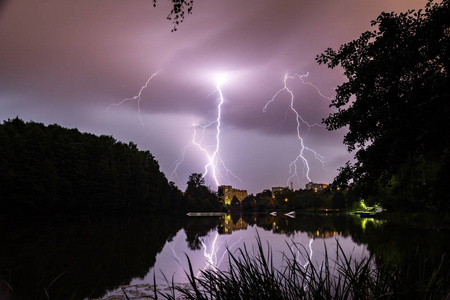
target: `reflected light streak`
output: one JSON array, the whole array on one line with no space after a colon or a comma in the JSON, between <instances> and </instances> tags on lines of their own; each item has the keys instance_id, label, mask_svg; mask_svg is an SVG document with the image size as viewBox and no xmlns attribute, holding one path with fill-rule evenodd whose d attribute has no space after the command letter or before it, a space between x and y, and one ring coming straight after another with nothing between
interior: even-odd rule
<instances>
[{"instance_id":1,"label":"reflected light streak","mask_svg":"<svg viewBox=\"0 0 450 300\"><path fill-rule=\"evenodd\" d=\"M205 265L203 269L199 269L197 276L201 275L201 271L210 268L214 268L218 269L222 263L227 253L233 249L241 240L241 237L230 246L225 245L226 241L223 241L217 244L219 234L216 230L215 236L210 244L209 248L204 241L205 240L200 240L203 247L203 254L205 258ZM218 258L218 251L223 251L219 259Z\"/></svg>"},{"instance_id":2,"label":"reflected light streak","mask_svg":"<svg viewBox=\"0 0 450 300\"><path fill-rule=\"evenodd\" d=\"M295 251L295 260L304 268L306 268L309 264L311 262L313 254L312 244L313 242L313 238L310 238L310 240L308 246L309 250L309 254L307 253L306 261L303 265L302 262L301 264L300 257L306 257L300 251L299 247L294 244L291 247L291 252L294 253ZM295 246L295 250L294 252L294 248Z\"/></svg>"}]
</instances>

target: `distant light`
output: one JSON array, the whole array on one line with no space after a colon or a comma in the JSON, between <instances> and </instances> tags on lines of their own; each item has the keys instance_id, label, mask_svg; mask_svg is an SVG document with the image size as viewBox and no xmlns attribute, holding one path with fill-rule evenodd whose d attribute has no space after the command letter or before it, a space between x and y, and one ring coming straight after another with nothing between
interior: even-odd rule
<instances>
[{"instance_id":1,"label":"distant light","mask_svg":"<svg viewBox=\"0 0 450 300\"><path fill-rule=\"evenodd\" d=\"M214 77L216 84L219 86L226 82L229 78L228 74L224 73L216 73Z\"/></svg>"}]
</instances>

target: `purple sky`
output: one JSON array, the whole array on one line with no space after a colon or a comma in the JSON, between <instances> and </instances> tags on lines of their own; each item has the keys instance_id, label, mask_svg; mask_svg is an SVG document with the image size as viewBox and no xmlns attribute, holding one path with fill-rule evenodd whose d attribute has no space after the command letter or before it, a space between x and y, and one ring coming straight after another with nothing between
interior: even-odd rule
<instances>
[{"instance_id":1,"label":"purple sky","mask_svg":"<svg viewBox=\"0 0 450 300\"><path fill-rule=\"evenodd\" d=\"M222 165L218 166L223 177L218 182L255 193L276 186L288 186L292 180L295 189L303 188L307 182L302 162L298 162L298 176L290 180L289 165L299 154L301 145L297 136L295 114L289 109L290 97L285 90L263 111L264 106L283 86L283 76L310 73L305 80L313 84L327 97L334 97L334 88L345 80L340 69L331 70L315 63L315 57L329 47L335 48L358 37L382 11L402 11L424 7L426 0L331 0L315 1L293 0L194 0L193 14L187 16L177 32L171 33L172 23L165 18L170 11L170 3L160 0L154 9L151 0L42 0L9 0L0 5L0 120L17 117L47 124L55 124L97 134L113 135L119 141L136 143L140 149L152 151L166 176L184 190L190 173L203 173L208 160L204 152L191 143L194 131L193 124L208 124L216 118L220 99L216 87L216 73L227 74L227 81L220 86L225 100L221 108L220 146L218 153L226 165L242 182L232 176L226 178ZM337 173L337 169L353 157L342 143L344 131L329 132L320 126L309 129L304 124L300 129L305 145L326 157L324 166L309 152L304 152L311 168L309 176L313 182L330 183ZM300 80L288 80L288 87L294 94L294 107L309 124L318 123L331 112L328 100L320 95L312 86L303 84ZM204 132L203 146L211 157L215 149L216 123ZM137 101L128 101L118 106L109 106L136 95L149 77L161 69L142 92L139 114ZM213 190L217 188L212 176L206 176L207 183ZM174 168L184 149L186 155L174 174ZM202 133L197 127L197 138Z\"/></svg>"}]
</instances>

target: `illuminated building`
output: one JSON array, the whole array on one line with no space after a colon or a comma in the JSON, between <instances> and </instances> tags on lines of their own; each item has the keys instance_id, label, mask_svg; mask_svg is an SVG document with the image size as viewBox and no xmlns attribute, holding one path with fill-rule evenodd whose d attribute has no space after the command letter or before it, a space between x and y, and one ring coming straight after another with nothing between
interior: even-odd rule
<instances>
[{"instance_id":1,"label":"illuminated building","mask_svg":"<svg viewBox=\"0 0 450 300\"><path fill-rule=\"evenodd\" d=\"M222 190L221 200L225 202L223 204L230 205L233 198L234 197L236 197L240 202L248 196L248 194L246 190L241 190L232 188L232 186L226 185L220 185L222 186L218 186L219 190Z\"/></svg>"},{"instance_id":2,"label":"illuminated building","mask_svg":"<svg viewBox=\"0 0 450 300\"><path fill-rule=\"evenodd\" d=\"M284 190L288 188L286 187L272 187L272 198L275 198L275 195L276 193L280 193Z\"/></svg>"},{"instance_id":3,"label":"illuminated building","mask_svg":"<svg viewBox=\"0 0 450 300\"><path fill-rule=\"evenodd\" d=\"M318 183L309 182L305 187L306 190L314 190L315 192L320 191L321 191L325 190L328 186L328 184L324 184Z\"/></svg>"}]
</instances>

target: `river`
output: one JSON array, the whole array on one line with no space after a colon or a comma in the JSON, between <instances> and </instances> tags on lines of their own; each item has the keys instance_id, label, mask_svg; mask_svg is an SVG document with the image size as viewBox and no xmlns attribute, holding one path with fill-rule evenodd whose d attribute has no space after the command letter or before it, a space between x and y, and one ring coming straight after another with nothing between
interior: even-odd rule
<instances>
[{"instance_id":1,"label":"river","mask_svg":"<svg viewBox=\"0 0 450 300\"><path fill-rule=\"evenodd\" d=\"M336 248L338 243L346 256L356 260L373 255L384 255L400 263L411 263L415 260L437 257L450 251L450 234L421 217L410 216L406 218L392 217L386 220L381 218L366 218L345 214L297 214L293 217L283 215L273 216L269 214L188 217L184 215L160 215L121 220L102 220L64 221L58 220L9 222L2 220L0 224L0 299L115 299L125 291L130 298L140 299L150 293L155 278L158 287L163 288L167 279L176 283L183 283L187 281L185 273L188 269L187 256L191 260L194 273L213 267L226 268L228 256L226 252L235 253L246 246L249 252L256 251L258 237L267 253L271 251L275 267L280 268L284 265L283 254L291 255L302 265L313 263L318 265L324 260L325 254L332 258L336 257Z\"/></svg>"}]
</instances>

